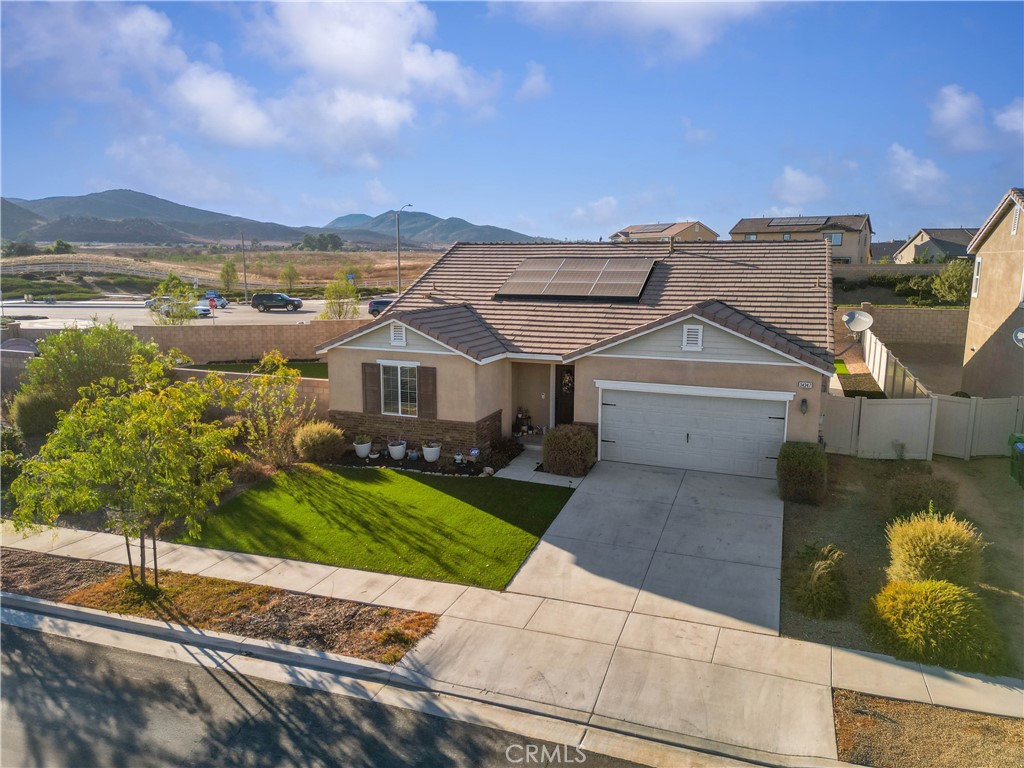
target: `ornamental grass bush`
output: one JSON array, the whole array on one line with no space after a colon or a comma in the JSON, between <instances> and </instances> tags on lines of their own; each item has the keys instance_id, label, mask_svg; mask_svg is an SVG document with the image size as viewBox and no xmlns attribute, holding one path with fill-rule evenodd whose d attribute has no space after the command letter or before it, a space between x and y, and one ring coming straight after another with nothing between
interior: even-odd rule
<instances>
[{"instance_id":1,"label":"ornamental grass bush","mask_svg":"<svg viewBox=\"0 0 1024 768\"><path fill-rule=\"evenodd\" d=\"M596 437L589 428L579 425L564 424L555 427L544 434L542 446L542 460L544 470L550 473L573 477L583 477L596 460Z\"/></svg>"},{"instance_id":2,"label":"ornamental grass bush","mask_svg":"<svg viewBox=\"0 0 1024 768\"><path fill-rule=\"evenodd\" d=\"M823 446L817 443L787 442L781 446L777 462L777 478L780 496L785 501L809 503L819 505L825 500L827 489L827 458Z\"/></svg>"},{"instance_id":3,"label":"ornamental grass bush","mask_svg":"<svg viewBox=\"0 0 1024 768\"><path fill-rule=\"evenodd\" d=\"M793 586L793 593L797 609L806 615L816 618L833 618L841 615L846 611L849 600L844 577L840 565L845 554L832 543L821 548L816 544L807 544L797 556L800 567Z\"/></svg>"},{"instance_id":4,"label":"ornamental grass bush","mask_svg":"<svg viewBox=\"0 0 1024 768\"><path fill-rule=\"evenodd\" d=\"M928 510L930 502L934 502L934 508L941 512L949 512L955 509L957 501L957 485L949 480L935 477L929 474L909 474L901 473L890 479L888 489L890 515L895 516L903 516Z\"/></svg>"},{"instance_id":5,"label":"ornamental grass bush","mask_svg":"<svg viewBox=\"0 0 1024 768\"><path fill-rule=\"evenodd\" d=\"M965 671L998 674L1008 671L1009 661L998 626L980 597L966 588L941 580L891 581L867 605L864 618L866 628L883 651L904 659Z\"/></svg>"},{"instance_id":6,"label":"ornamental grass bush","mask_svg":"<svg viewBox=\"0 0 1024 768\"><path fill-rule=\"evenodd\" d=\"M885 527L891 562L887 570L889 579L895 581L944 580L972 589L980 581L983 566L982 553L986 544L974 525L951 514L941 515L935 511L935 505L931 501L927 512L918 512L908 518L892 521Z\"/></svg>"},{"instance_id":7,"label":"ornamental grass bush","mask_svg":"<svg viewBox=\"0 0 1024 768\"><path fill-rule=\"evenodd\" d=\"M299 427L295 432L294 445L296 453L302 461L317 463L328 463L340 460L345 450L344 431L326 421L311 421Z\"/></svg>"},{"instance_id":8,"label":"ornamental grass bush","mask_svg":"<svg viewBox=\"0 0 1024 768\"><path fill-rule=\"evenodd\" d=\"M22 434L35 436L47 434L55 429L57 424L57 412L66 409L66 405L56 394L49 390L40 388L24 389L16 394L11 404L11 418Z\"/></svg>"}]
</instances>

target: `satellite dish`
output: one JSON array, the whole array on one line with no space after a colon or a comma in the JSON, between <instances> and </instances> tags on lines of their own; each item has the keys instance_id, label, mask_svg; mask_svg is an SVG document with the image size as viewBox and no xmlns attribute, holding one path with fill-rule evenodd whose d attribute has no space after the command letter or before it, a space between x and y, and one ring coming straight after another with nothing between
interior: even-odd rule
<instances>
[{"instance_id":1,"label":"satellite dish","mask_svg":"<svg viewBox=\"0 0 1024 768\"><path fill-rule=\"evenodd\" d=\"M869 314L861 310L854 310L844 314L842 320L849 330L855 333L860 333L870 328L873 323L873 317Z\"/></svg>"},{"instance_id":2,"label":"satellite dish","mask_svg":"<svg viewBox=\"0 0 1024 768\"><path fill-rule=\"evenodd\" d=\"M1024 348L1024 327L1019 327L1013 331L1013 340L1019 347Z\"/></svg>"}]
</instances>

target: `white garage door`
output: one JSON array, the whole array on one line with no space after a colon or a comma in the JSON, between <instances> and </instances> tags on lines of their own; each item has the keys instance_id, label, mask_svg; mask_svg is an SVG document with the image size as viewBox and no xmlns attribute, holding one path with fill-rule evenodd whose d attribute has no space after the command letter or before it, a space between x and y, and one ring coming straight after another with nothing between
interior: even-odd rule
<instances>
[{"instance_id":1,"label":"white garage door","mask_svg":"<svg viewBox=\"0 0 1024 768\"><path fill-rule=\"evenodd\" d=\"M601 458L605 460L760 477L774 477L779 449L785 438L786 402L630 391L602 390L601 437Z\"/></svg>"}]
</instances>

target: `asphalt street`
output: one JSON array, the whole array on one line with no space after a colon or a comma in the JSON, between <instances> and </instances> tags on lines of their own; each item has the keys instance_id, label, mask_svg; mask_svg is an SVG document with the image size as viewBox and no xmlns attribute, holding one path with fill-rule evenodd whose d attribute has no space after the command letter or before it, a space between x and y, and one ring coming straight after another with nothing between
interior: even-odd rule
<instances>
[{"instance_id":1,"label":"asphalt street","mask_svg":"<svg viewBox=\"0 0 1024 768\"><path fill-rule=\"evenodd\" d=\"M3 625L0 670L0 764L5 768L36 766L127 766L141 768L148 766L340 766L386 768L393 766L586 766L594 768L626 768L635 764L591 753L577 753L575 748L529 740L514 734L321 692L21 629ZM537 756L546 745L550 756L560 746L568 761L526 761L527 747L533 743Z\"/></svg>"}]
</instances>

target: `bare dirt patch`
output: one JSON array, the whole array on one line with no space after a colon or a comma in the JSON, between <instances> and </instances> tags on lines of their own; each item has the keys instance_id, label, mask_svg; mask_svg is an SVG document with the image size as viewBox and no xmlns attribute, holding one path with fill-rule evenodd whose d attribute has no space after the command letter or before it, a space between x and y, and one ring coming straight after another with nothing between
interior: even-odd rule
<instances>
[{"instance_id":1,"label":"bare dirt patch","mask_svg":"<svg viewBox=\"0 0 1024 768\"><path fill-rule=\"evenodd\" d=\"M164 571L160 575L160 591L143 591L131 580L126 567L5 548L0 559L0 579L5 590L106 611L169 621L184 625L393 664L434 628L438 618L432 614L400 610L329 598L296 593L270 587Z\"/></svg>"},{"instance_id":2,"label":"bare dirt patch","mask_svg":"<svg viewBox=\"0 0 1024 768\"><path fill-rule=\"evenodd\" d=\"M833 698L839 760L879 768L989 768L1024 765L1024 727L1019 719L982 714L926 704L900 701L838 689L833 692Z\"/></svg>"}]
</instances>

